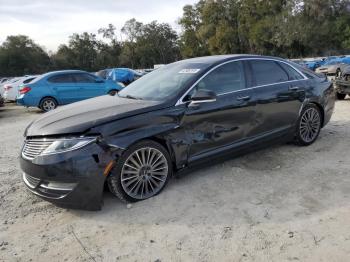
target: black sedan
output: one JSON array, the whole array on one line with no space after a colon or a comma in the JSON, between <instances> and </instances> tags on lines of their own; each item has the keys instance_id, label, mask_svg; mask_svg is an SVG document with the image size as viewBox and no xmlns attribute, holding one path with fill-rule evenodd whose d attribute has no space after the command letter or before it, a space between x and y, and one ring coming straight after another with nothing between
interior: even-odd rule
<instances>
[{"instance_id":1,"label":"black sedan","mask_svg":"<svg viewBox=\"0 0 350 262\"><path fill-rule=\"evenodd\" d=\"M31 192L60 206L96 210L101 208L104 185L108 185L111 192L123 201L136 201L149 198L159 193L165 186L173 173L218 156L241 153L274 143L294 141L297 145L306 146L312 144L317 138L321 130L330 120L334 107L334 89L330 81L296 64L279 58L243 55L226 55L189 59L170 64L150 73L131 84L114 96L104 96L64 106L45 114L29 126L25 132L25 140L20 159L24 182Z\"/></svg>"}]
</instances>

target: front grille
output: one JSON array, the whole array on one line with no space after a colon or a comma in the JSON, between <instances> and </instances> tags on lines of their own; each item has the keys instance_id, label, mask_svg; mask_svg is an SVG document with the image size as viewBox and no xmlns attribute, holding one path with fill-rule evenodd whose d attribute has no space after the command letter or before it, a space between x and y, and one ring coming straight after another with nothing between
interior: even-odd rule
<instances>
[{"instance_id":1,"label":"front grille","mask_svg":"<svg viewBox=\"0 0 350 262\"><path fill-rule=\"evenodd\" d=\"M29 186L29 187L34 189L35 188L40 184L41 180L37 178L35 178L27 174L23 173L23 179L26 185Z\"/></svg>"},{"instance_id":2,"label":"front grille","mask_svg":"<svg viewBox=\"0 0 350 262\"><path fill-rule=\"evenodd\" d=\"M49 146L53 143L53 140L41 139L29 139L24 142L24 144L22 152L22 156L27 159L30 160L32 160L39 155Z\"/></svg>"}]
</instances>

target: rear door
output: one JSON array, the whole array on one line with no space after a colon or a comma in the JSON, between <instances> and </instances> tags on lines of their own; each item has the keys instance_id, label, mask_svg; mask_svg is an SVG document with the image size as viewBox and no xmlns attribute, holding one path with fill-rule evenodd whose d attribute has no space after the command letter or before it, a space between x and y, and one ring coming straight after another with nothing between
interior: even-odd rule
<instances>
[{"instance_id":1,"label":"rear door","mask_svg":"<svg viewBox=\"0 0 350 262\"><path fill-rule=\"evenodd\" d=\"M260 135L269 134L274 135L277 133L283 134L289 132L294 126L298 118L300 109L305 95L305 82L303 76L290 66L285 63L274 60L268 60L260 59L258 60L249 60L253 83L254 96L257 104L256 109L256 126L253 131L255 135Z\"/></svg>"},{"instance_id":2,"label":"rear door","mask_svg":"<svg viewBox=\"0 0 350 262\"><path fill-rule=\"evenodd\" d=\"M67 104L72 103L76 101L78 101L78 94L77 89L74 78L73 77L71 73L66 73L62 74L59 74L49 77L47 81L52 92L56 97L54 98L58 99L59 104Z\"/></svg>"},{"instance_id":3,"label":"rear door","mask_svg":"<svg viewBox=\"0 0 350 262\"><path fill-rule=\"evenodd\" d=\"M80 100L86 99L106 94L105 81L103 80L98 81L98 78L90 74L86 73L75 73L74 75L75 81L77 85L78 91L78 96Z\"/></svg>"}]
</instances>

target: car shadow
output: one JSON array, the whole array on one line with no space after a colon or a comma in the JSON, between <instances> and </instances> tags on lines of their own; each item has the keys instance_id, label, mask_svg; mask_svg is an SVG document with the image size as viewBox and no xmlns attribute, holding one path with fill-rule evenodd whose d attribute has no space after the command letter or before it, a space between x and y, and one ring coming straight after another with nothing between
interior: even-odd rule
<instances>
[{"instance_id":1,"label":"car shadow","mask_svg":"<svg viewBox=\"0 0 350 262\"><path fill-rule=\"evenodd\" d=\"M109 192L104 192L104 205L101 211L95 212L71 210L72 215L95 221L102 220L107 223L128 224L148 224L152 225L171 224L182 224L190 226L195 224L222 225L236 223L240 224L255 225L261 223L279 223L302 219L348 205L347 199L350 195L350 186L344 182L347 178L346 173L341 171L347 163L333 163L335 160L328 157L328 150L337 151L350 145L350 141L345 143L341 138L347 130L339 128L339 122L335 121L322 131L319 139L312 145L308 147L299 147L289 144L277 145L233 158L228 156L215 159L189 169L176 176L159 195L146 200L128 205L120 201ZM350 126L349 122L342 121L341 126Z\"/></svg>"}]
</instances>

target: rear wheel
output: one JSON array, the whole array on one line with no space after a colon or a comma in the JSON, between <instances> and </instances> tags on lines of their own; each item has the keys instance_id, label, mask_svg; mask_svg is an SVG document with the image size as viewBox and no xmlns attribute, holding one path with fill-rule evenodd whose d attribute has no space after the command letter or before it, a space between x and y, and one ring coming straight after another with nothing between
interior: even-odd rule
<instances>
[{"instance_id":1,"label":"rear wheel","mask_svg":"<svg viewBox=\"0 0 350 262\"><path fill-rule=\"evenodd\" d=\"M58 104L56 100L50 97L49 97L42 99L42 101L40 103L39 107L42 111L46 112L50 111L54 109L58 106Z\"/></svg>"},{"instance_id":2,"label":"rear wheel","mask_svg":"<svg viewBox=\"0 0 350 262\"><path fill-rule=\"evenodd\" d=\"M118 160L116 165L108 178L108 185L111 192L120 199L127 202L133 202L143 200L154 196L161 192L167 183L172 173L172 163L169 155L166 149L161 145L153 141L148 140L137 143L126 150Z\"/></svg>"},{"instance_id":3,"label":"rear wheel","mask_svg":"<svg viewBox=\"0 0 350 262\"><path fill-rule=\"evenodd\" d=\"M322 119L321 113L319 109L316 105L310 104L305 107L302 112L299 118L295 136L295 140L296 144L302 146L306 146L310 145L315 142L319 134L321 129Z\"/></svg>"},{"instance_id":4,"label":"rear wheel","mask_svg":"<svg viewBox=\"0 0 350 262\"><path fill-rule=\"evenodd\" d=\"M344 100L346 96L346 94L337 93L336 95L338 100Z\"/></svg>"}]
</instances>

